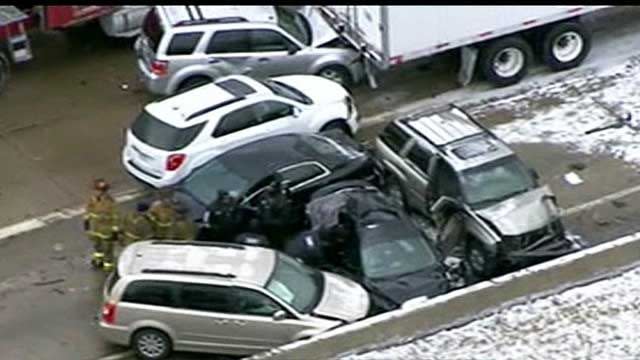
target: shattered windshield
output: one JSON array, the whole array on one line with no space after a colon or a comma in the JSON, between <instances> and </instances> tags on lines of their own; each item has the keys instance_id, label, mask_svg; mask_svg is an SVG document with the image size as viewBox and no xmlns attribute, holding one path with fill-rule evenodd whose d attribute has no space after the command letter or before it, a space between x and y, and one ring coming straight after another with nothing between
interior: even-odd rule
<instances>
[{"instance_id":1,"label":"shattered windshield","mask_svg":"<svg viewBox=\"0 0 640 360\"><path fill-rule=\"evenodd\" d=\"M535 182L523 164L514 156L511 156L506 158L485 164L476 168L470 169L462 172L461 179L462 191L466 201L472 208L482 208L502 201L535 188Z\"/></svg>"}]
</instances>

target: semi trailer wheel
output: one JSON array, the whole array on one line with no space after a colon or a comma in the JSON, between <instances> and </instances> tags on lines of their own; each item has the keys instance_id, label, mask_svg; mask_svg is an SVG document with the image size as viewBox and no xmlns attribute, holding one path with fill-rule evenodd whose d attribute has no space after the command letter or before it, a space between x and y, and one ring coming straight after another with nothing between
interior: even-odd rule
<instances>
[{"instance_id":1,"label":"semi trailer wheel","mask_svg":"<svg viewBox=\"0 0 640 360\"><path fill-rule=\"evenodd\" d=\"M590 51L591 47L591 34L581 23L573 21L571 22L565 22L557 24L550 29L544 36L542 44L542 59L545 64L555 71L559 71L576 67L584 60Z\"/></svg>"},{"instance_id":2,"label":"semi trailer wheel","mask_svg":"<svg viewBox=\"0 0 640 360\"><path fill-rule=\"evenodd\" d=\"M506 86L514 84L518 82L527 74L528 68L532 61L532 50L529 44L520 36L511 36L492 41L481 50L480 59L480 67L486 79L494 84L498 86Z\"/></svg>"}]
</instances>

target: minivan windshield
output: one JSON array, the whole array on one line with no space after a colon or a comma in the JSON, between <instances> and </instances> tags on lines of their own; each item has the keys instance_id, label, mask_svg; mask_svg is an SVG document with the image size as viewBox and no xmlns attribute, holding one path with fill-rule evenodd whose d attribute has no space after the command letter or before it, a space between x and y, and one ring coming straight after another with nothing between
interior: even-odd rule
<instances>
[{"instance_id":1,"label":"minivan windshield","mask_svg":"<svg viewBox=\"0 0 640 360\"><path fill-rule=\"evenodd\" d=\"M299 13L279 6L275 6L278 20L278 25L302 43L308 46L312 43L312 37L310 25L305 17Z\"/></svg>"},{"instance_id":2,"label":"minivan windshield","mask_svg":"<svg viewBox=\"0 0 640 360\"><path fill-rule=\"evenodd\" d=\"M521 162L514 155L461 172L461 184L462 192L466 202L473 208L480 208L489 206L530 190L536 187L535 181Z\"/></svg>"},{"instance_id":3,"label":"minivan windshield","mask_svg":"<svg viewBox=\"0 0 640 360\"><path fill-rule=\"evenodd\" d=\"M136 118L131 127L132 134L141 141L155 148L167 151L175 151L183 148L191 143L200 132L206 123L205 122L185 128L176 128L156 118L145 110Z\"/></svg>"},{"instance_id":4,"label":"minivan windshield","mask_svg":"<svg viewBox=\"0 0 640 360\"><path fill-rule=\"evenodd\" d=\"M279 253L274 271L266 286L266 289L301 313L309 313L319 302L323 291L324 283L321 273L306 266L286 255Z\"/></svg>"}]
</instances>

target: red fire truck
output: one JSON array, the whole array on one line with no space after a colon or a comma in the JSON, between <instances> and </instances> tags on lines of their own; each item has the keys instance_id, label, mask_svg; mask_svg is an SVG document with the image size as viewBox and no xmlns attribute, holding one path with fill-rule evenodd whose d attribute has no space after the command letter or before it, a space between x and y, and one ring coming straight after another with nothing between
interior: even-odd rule
<instances>
[{"instance_id":1,"label":"red fire truck","mask_svg":"<svg viewBox=\"0 0 640 360\"><path fill-rule=\"evenodd\" d=\"M9 76L11 64L28 61L33 57L27 32L38 29L42 31L55 30L64 30L75 26L79 26L93 20L98 20L103 30L108 36L119 37L132 37L138 34L149 6L93 6L89 5L61 6L36 6L32 5L12 6L0 5L0 93L5 88Z\"/></svg>"}]
</instances>

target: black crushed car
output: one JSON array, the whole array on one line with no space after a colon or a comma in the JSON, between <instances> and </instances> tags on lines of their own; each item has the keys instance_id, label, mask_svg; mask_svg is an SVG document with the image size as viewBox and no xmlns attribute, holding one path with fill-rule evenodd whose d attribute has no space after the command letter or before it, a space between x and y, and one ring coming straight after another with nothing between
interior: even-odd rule
<instances>
[{"instance_id":1,"label":"black crushed car","mask_svg":"<svg viewBox=\"0 0 640 360\"><path fill-rule=\"evenodd\" d=\"M205 229L198 238L203 240L212 239L219 241L228 241L230 237L246 231L265 234L269 237L280 237L305 227L304 208L313 191L341 180L352 179L364 179L378 184L381 166L369 156L368 150L339 130L315 134L289 134L277 135L255 141L230 150L200 166L175 187L178 199L188 204L195 219L201 221Z\"/></svg>"},{"instance_id":2,"label":"black crushed car","mask_svg":"<svg viewBox=\"0 0 640 360\"><path fill-rule=\"evenodd\" d=\"M374 313L391 310L400 306L409 299L424 296L433 297L450 291L449 275L443 258L432 242L410 218L375 187L361 181L345 181L323 188L314 193L306 209L312 228L287 242L283 251L311 265L343 274L361 283L371 294L375 309Z\"/></svg>"}]
</instances>

